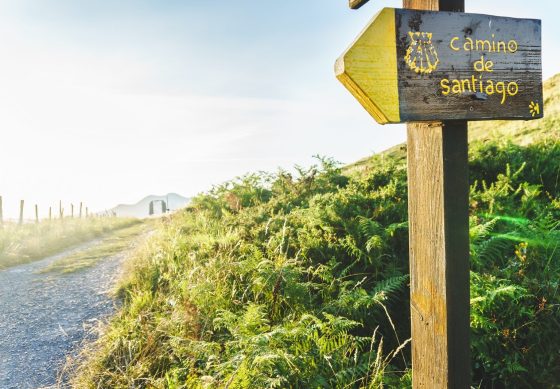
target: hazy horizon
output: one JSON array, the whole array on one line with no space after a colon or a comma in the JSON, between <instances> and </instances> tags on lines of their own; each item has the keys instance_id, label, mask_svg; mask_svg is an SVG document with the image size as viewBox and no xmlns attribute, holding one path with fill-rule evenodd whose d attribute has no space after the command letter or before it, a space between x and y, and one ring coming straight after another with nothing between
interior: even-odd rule
<instances>
[{"instance_id":1,"label":"hazy horizon","mask_svg":"<svg viewBox=\"0 0 560 389\"><path fill-rule=\"evenodd\" d=\"M50 205L56 210L60 199L65 204L84 202L94 212L124 203L134 203L148 195L174 192L188 197L247 172L313 164L313 154L326 155L347 164L406 140L403 125L378 126L334 77L333 63L381 7L401 7L401 1L373 0L357 12L348 9L347 0L321 0L270 2L258 7L250 0L205 2L95 1L0 1L0 43L4 54L0 64L0 99L3 109L0 119L3 135L0 156L0 194L3 198L5 217L16 218L20 199L26 200L26 218L32 217L34 204L39 204L41 216L45 216ZM558 5L553 1L535 2L529 8L525 1L497 1L467 0L467 12L543 19L543 72L544 80L558 72L560 45L552 28Z\"/></svg>"}]
</instances>

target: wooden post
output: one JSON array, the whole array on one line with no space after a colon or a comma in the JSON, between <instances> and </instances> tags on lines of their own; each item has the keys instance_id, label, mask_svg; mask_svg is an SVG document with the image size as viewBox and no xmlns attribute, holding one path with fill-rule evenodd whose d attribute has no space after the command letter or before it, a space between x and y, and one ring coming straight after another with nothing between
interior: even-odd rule
<instances>
[{"instance_id":1,"label":"wooden post","mask_svg":"<svg viewBox=\"0 0 560 389\"><path fill-rule=\"evenodd\" d=\"M19 225L22 225L23 223L24 204L24 200L20 200L20 206L19 221Z\"/></svg>"},{"instance_id":2,"label":"wooden post","mask_svg":"<svg viewBox=\"0 0 560 389\"><path fill-rule=\"evenodd\" d=\"M412 123L407 125L408 155L408 185L410 253L413 388L470 388L470 352L469 335L470 329L469 274L468 175L468 142L466 121L450 122ZM464 0L403 0L404 8L464 12Z\"/></svg>"},{"instance_id":3,"label":"wooden post","mask_svg":"<svg viewBox=\"0 0 560 389\"><path fill-rule=\"evenodd\" d=\"M536 119L543 118L541 21L475 14L464 14L464 0L403 0L404 9L383 8L335 63L335 75L371 116L380 124L407 122L408 152L408 195L410 250L410 278L413 379L413 388L470 388L469 324L470 320L469 282L468 157L467 120ZM486 36L498 39L498 34L509 42L507 59L495 50L481 48L481 58L475 57L467 45L457 46L459 40L482 42L481 37ZM498 80L507 80L508 92L498 96L492 86ZM366 1L351 0L349 4L355 8Z\"/></svg>"},{"instance_id":4,"label":"wooden post","mask_svg":"<svg viewBox=\"0 0 560 389\"><path fill-rule=\"evenodd\" d=\"M62 202L63 201L59 200L59 215L60 219L63 219L63 213Z\"/></svg>"},{"instance_id":5,"label":"wooden post","mask_svg":"<svg viewBox=\"0 0 560 389\"><path fill-rule=\"evenodd\" d=\"M52 219L52 206L49 206L49 215L48 213L49 221L53 220Z\"/></svg>"},{"instance_id":6,"label":"wooden post","mask_svg":"<svg viewBox=\"0 0 560 389\"><path fill-rule=\"evenodd\" d=\"M71 204L71 218L75 217L74 216L74 206L75 205Z\"/></svg>"},{"instance_id":7,"label":"wooden post","mask_svg":"<svg viewBox=\"0 0 560 389\"><path fill-rule=\"evenodd\" d=\"M82 214L83 204L84 203L80 202L79 209L79 216L80 220L82 218Z\"/></svg>"},{"instance_id":8,"label":"wooden post","mask_svg":"<svg viewBox=\"0 0 560 389\"><path fill-rule=\"evenodd\" d=\"M0 196L0 226L4 225L3 224L3 207L2 196Z\"/></svg>"},{"instance_id":9,"label":"wooden post","mask_svg":"<svg viewBox=\"0 0 560 389\"><path fill-rule=\"evenodd\" d=\"M36 223L39 223L39 219L38 206L39 205L35 204L35 219Z\"/></svg>"},{"instance_id":10,"label":"wooden post","mask_svg":"<svg viewBox=\"0 0 560 389\"><path fill-rule=\"evenodd\" d=\"M86 218L89 218L89 209L90 208L86 207Z\"/></svg>"}]
</instances>

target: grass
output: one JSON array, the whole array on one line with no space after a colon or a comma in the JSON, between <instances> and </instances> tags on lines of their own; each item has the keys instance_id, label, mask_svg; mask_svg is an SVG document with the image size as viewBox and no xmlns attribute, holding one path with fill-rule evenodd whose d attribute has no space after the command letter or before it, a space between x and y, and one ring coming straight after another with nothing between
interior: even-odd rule
<instances>
[{"instance_id":1,"label":"grass","mask_svg":"<svg viewBox=\"0 0 560 389\"><path fill-rule=\"evenodd\" d=\"M162 223L147 244L130 258L126 275L121 285L122 308L102 330L100 338L84 350L72 373L73 386L81 388L319 388L410 388L411 380L410 320L406 164L399 146L389 154L376 156L341 170L333 161L323 158L320 165L298 169L299 177L283 171L273 174L254 174L241 177L195 198L191 206ZM471 142L469 153L471 292L471 345L473 386L481 388L557 388L560 384L560 248L560 141L555 131L558 115L551 114L523 133L505 128L502 135L487 134ZM551 98L557 92L548 81L547 113L554 112Z\"/></svg>"},{"instance_id":2,"label":"grass","mask_svg":"<svg viewBox=\"0 0 560 389\"><path fill-rule=\"evenodd\" d=\"M96 218L79 219L67 218L61 220L43 221L39 223L19 225L14 223L5 223L0 229L0 270L17 265L31 262L52 255L59 253L73 246L101 237L110 232L141 223L138 219L118 218Z\"/></svg>"},{"instance_id":3,"label":"grass","mask_svg":"<svg viewBox=\"0 0 560 389\"><path fill-rule=\"evenodd\" d=\"M331 166L311 168L298 179L281 172L276 176L246 176L194 199L192 206L162 223L147 243L129 259L127 274L121 285L122 308L103 329L98 341L87 347L75 365L72 381L75 388L118 388L137 387L170 388L349 388L410 387L410 341L406 167L400 162L385 160L361 175L345 176ZM471 191L471 337L473 386L483 388L516 387L556 387L560 382L560 339L557 335L560 321L560 194L559 169L560 142L540 142L528 147L511 144L501 145L501 141L472 144L470 159Z\"/></svg>"},{"instance_id":4,"label":"grass","mask_svg":"<svg viewBox=\"0 0 560 389\"><path fill-rule=\"evenodd\" d=\"M100 242L80 250L75 251L55 261L45 268L40 271L40 273L72 273L93 266L99 261L109 256L129 250L134 246L134 244L140 237L145 235L153 226L153 222L136 223L113 231L102 238Z\"/></svg>"}]
</instances>

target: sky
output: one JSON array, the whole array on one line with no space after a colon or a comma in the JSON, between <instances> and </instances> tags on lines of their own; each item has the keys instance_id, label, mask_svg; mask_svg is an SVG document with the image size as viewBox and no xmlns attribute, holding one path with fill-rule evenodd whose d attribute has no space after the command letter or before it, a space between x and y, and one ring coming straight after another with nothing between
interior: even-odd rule
<instances>
[{"instance_id":1,"label":"sky","mask_svg":"<svg viewBox=\"0 0 560 389\"><path fill-rule=\"evenodd\" d=\"M401 7L400 0L372 0L358 11L348 10L347 0L214 0L210 1L188 0L0 0L0 192L7 217L15 217L20 198L27 202L26 217L31 217L33 204L38 204L42 216L61 199L64 204L84 202L91 210L102 210L120 203L134 203L147 195L175 192L189 197L250 171L269 171L314 163L313 155L328 156L346 164L405 141L404 125L378 125L334 77L334 62L381 7ZM545 79L560 71L560 46L554 26L560 5L556 0L527 1L523 0L466 0L466 12L543 19L543 75Z\"/></svg>"}]
</instances>

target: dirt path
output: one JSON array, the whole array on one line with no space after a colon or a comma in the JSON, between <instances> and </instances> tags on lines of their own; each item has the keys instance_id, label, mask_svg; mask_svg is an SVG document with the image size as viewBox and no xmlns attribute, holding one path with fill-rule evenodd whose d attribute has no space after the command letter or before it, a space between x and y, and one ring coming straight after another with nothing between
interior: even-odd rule
<instances>
[{"instance_id":1,"label":"dirt path","mask_svg":"<svg viewBox=\"0 0 560 389\"><path fill-rule=\"evenodd\" d=\"M0 271L0 389L15 388L20 389L49 387L56 383L58 373L67 355L77 348L87 335L87 329L97 321L105 318L115 309L114 302L107 293L118 275L120 265L126 253L121 253L107 257L92 267L68 274L54 273L39 274L39 272L57 259L90 246L100 245L100 241L94 241L49 258Z\"/></svg>"}]
</instances>

